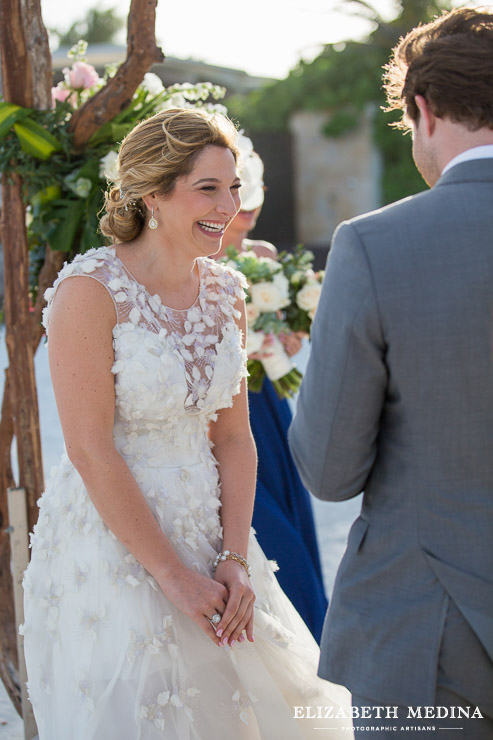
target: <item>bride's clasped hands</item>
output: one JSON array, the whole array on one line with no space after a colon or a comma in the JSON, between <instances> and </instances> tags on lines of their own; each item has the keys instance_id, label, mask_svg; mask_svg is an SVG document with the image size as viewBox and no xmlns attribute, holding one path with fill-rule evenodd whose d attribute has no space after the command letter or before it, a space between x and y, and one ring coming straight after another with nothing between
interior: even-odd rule
<instances>
[{"instance_id":1,"label":"bride's clasped hands","mask_svg":"<svg viewBox=\"0 0 493 740\"><path fill-rule=\"evenodd\" d=\"M255 595L251 586L249 578L243 565L232 560L218 562L215 572L215 580L226 588L229 596L221 621L218 623L216 635L220 640L220 644L233 646L238 641L243 642L245 638L243 632L245 632L247 640L254 643L253 628Z\"/></svg>"},{"instance_id":2,"label":"bride's clasped hands","mask_svg":"<svg viewBox=\"0 0 493 740\"><path fill-rule=\"evenodd\" d=\"M233 646L238 641L243 642L245 639L244 632L249 641L253 642L253 613L255 598L248 575L242 565L234 561L228 560L219 563L213 579L183 567L168 574L158 580L160 587L177 608L192 619L203 632L219 647L227 645ZM216 615L221 615L221 621L216 624L212 619Z\"/></svg>"}]
</instances>

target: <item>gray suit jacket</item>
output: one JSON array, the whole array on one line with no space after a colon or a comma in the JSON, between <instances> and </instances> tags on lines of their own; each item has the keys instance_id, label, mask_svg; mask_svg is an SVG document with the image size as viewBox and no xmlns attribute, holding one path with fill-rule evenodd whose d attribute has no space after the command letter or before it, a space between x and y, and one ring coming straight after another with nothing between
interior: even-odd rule
<instances>
[{"instance_id":1,"label":"gray suit jacket","mask_svg":"<svg viewBox=\"0 0 493 740\"><path fill-rule=\"evenodd\" d=\"M493 661L493 158L462 163L449 170L431 190L340 225L330 251L321 299L313 327L312 350L290 433L291 449L305 485L319 498L336 502L364 492L362 512L350 531L347 548L338 573L322 639L320 676L347 686L351 691L386 703L408 705L433 704L439 650L449 597L459 608L485 648L485 661Z\"/></svg>"}]
</instances>

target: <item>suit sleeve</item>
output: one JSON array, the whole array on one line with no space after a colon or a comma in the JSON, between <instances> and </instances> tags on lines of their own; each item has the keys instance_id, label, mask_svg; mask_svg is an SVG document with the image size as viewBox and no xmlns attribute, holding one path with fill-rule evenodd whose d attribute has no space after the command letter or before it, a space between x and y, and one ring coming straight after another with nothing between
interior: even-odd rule
<instances>
[{"instance_id":1,"label":"suit sleeve","mask_svg":"<svg viewBox=\"0 0 493 740\"><path fill-rule=\"evenodd\" d=\"M304 484L318 498L331 501L344 500L358 495L364 488L376 457L379 423L387 386L387 371L385 363L385 348L374 284L366 254L353 224L343 222L336 232L329 255L321 297L312 328L312 347L307 369L301 388L295 416L289 431L290 447Z\"/></svg>"}]
</instances>

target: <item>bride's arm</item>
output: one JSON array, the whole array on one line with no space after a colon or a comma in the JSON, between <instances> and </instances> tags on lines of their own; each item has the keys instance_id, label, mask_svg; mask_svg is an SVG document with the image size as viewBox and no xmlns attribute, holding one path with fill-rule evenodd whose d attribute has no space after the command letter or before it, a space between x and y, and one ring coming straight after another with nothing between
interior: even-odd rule
<instances>
[{"instance_id":1,"label":"bride's arm","mask_svg":"<svg viewBox=\"0 0 493 740\"><path fill-rule=\"evenodd\" d=\"M248 542L252 518L256 481L256 448L249 424L247 382L244 378L241 383L241 392L234 397L232 407L220 411L216 422L211 425L210 436L214 445L213 452L219 464L221 487L221 518L223 529L223 549L236 553L247 559L248 555ZM252 641L254 595L245 568L238 562L231 560L219 562L216 572L216 579L227 587L230 594L226 611L221 622L218 626L218 632L223 631L222 638L230 644L238 639L245 628L248 639ZM245 343L247 328L244 305L242 301L237 307L241 310L241 318L238 322Z\"/></svg>"},{"instance_id":2,"label":"bride's arm","mask_svg":"<svg viewBox=\"0 0 493 740\"><path fill-rule=\"evenodd\" d=\"M112 440L115 409L114 377L110 371L115 360L111 338L116 316L111 299L105 288L94 279L78 276L68 278L60 284L51 310L48 342L50 370L68 456L81 476L90 497L106 525L156 580L164 592L176 606L189 615L215 642L220 643L207 619L217 611L223 612L229 594L223 586L186 568L156 521L142 493L125 461L117 451Z\"/></svg>"}]
</instances>

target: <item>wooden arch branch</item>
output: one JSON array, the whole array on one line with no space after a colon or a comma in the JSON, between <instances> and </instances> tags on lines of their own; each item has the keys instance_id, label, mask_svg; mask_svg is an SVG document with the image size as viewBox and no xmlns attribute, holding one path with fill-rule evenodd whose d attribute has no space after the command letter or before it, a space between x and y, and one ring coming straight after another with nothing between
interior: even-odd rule
<instances>
[{"instance_id":1,"label":"wooden arch branch","mask_svg":"<svg viewBox=\"0 0 493 740\"><path fill-rule=\"evenodd\" d=\"M155 15L157 0L132 0L128 20L127 45L127 58L119 68L116 74L96 95L91 98L73 115L71 123L76 148L82 147L101 126L119 113L130 104L135 91L152 64L164 61L164 55L155 42Z\"/></svg>"}]
</instances>

